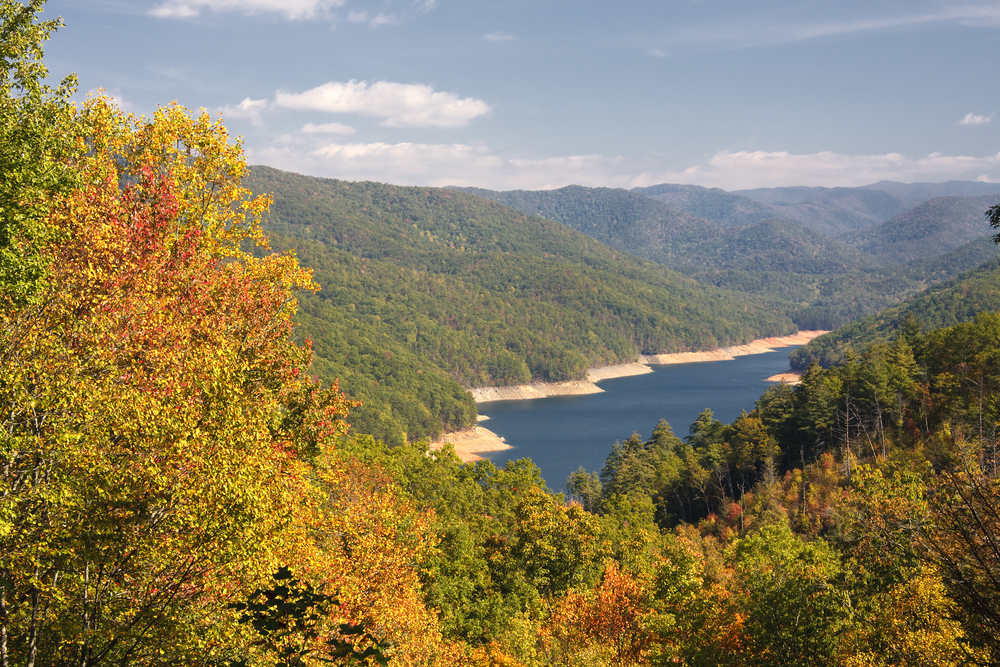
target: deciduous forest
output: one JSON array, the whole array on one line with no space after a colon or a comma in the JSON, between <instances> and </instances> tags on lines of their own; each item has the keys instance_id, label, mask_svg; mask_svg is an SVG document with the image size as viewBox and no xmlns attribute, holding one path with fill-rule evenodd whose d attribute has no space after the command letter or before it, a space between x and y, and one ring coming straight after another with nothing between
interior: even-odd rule
<instances>
[{"instance_id":1,"label":"deciduous forest","mask_svg":"<svg viewBox=\"0 0 1000 667\"><path fill-rule=\"evenodd\" d=\"M1000 315L983 311L970 321L921 327L910 320L881 336L846 347L828 369L812 363L798 386L777 385L731 425L705 411L684 431L662 421L649 435L621 434L600 471L577 470L567 481L569 496L552 493L531 461L463 464L449 447L435 452L410 430L428 404L426 434L468 422L476 410L461 386L493 378L560 377L643 350L739 339L789 323L758 303L741 310L727 293L602 246L554 223L533 249L514 247L517 236L461 237L459 224L477 200L454 198L455 228L420 226L428 189L326 182L355 206L335 242L354 251L320 252L332 243L317 204L316 238L293 249L281 230L282 211L257 186L267 171L248 172L241 145L210 115L167 104L149 118L131 116L100 95L74 106L74 78L50 88L41 48L61 23L40 17L43 0L0 0L0 401L0 667L201 665L215 667L340 665L625 666L678 664L759 666L994 665L1000 660ZM354 388L406 383L414 412L380 433L377 424L403 410L371 388L374 412L318 376L324 362ZM408 261L382 262L365 229L374 224L392 226ZM366 200L386 197L401 214L379 223L363 215ZM449 310L428 317L428 301L408 280L440 293ZM661 323L647 300L663 299L685 316ZM572 331L557 316L563 307L595 321ZM480 323L461 319L471 309L496 326L483 341ZM509 210L491 204L473 213L511 221ZM504 326L507 317L543 322L526 330ZM497 284L512 295L506 301L483 287ZM739 317L698 320L706 311Z\"/></svg>"}]
</instances>

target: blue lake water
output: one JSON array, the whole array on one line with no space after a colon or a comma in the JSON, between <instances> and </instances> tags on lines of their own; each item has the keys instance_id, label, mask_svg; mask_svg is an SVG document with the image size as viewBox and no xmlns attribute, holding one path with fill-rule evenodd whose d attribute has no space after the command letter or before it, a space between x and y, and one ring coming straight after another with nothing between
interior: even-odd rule
<instances>
[{"instance_id":1,"label":"blue lake water","mask_svg":"<svg viewBox=\"0 0 1000 667\"><path fill-rule=\"evenodd\" d=\"M788 355L793 348L782 348L768 353L738 357L734 360L653 366L654 373L600 381L604 393L528 400L483 402L478 405L479 414L490 417L482 425L503 437L513 449L480 454L502 468L506 461L529 457L538 465L548 486L555 491L562 491L568 475L582 465L587 471L600 471L615 440L625 440L635 431L647 440L660 418L667 419L678 437L687 436L689 426L703 409L710 408L718 420L729 423L740 416L742 410L751 411L757 399L771 383L765 379L789 368Z\"/></svg>"}]
</instances>

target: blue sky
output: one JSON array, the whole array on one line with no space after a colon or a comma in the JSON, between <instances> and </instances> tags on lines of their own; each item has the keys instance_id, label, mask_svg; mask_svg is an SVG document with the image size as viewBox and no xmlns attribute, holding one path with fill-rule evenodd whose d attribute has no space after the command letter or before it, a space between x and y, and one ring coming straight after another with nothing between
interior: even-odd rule
<instances>
[{"instance_id":1,"label":"blue sky","mask_svg":"<svg viewBox=\"0 0 1000 667\"><path fill-rule=\"evenodd\" d=\"M55 78L76 71L82 93L102 88L130 111L144 115L171 101L221 114L231 132L244 138L248 161L312 175L403 184L468 185L499 189L544 189L575 183L590 186L633 187L668 182L734 189L794 185L854 186L879 181L1000 180L1000 2L805 0L210 0L49 0L44 17L62 16L66 24L46 46L46 63Z\"/></svg>"}]
</instances>

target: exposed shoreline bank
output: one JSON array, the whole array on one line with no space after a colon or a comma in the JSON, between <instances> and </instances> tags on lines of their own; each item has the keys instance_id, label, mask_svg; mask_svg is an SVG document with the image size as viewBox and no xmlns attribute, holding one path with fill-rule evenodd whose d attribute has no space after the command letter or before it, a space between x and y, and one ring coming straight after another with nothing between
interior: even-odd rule
<instances>
[{"instance_id":1,"label":"exposed shoreline bank","mask_svg":"<svg viewBox=\"0 0 1000 667\"><path fill-rule=\"evenodd\" d=\"M465 463L474 462L483 458L476 454L491 451L499 451L512 448L503 440L505 439L484 427L478 425L469 429L446 434L442 439L431 443L430 447L432 451L440 450L446 443L451 443L460 459ZM490 417L483 415L479 415L478 422L486 421Z\"/></svg>"},{"instance_id":2,"label":"exposed shoreline bank","mask_svg":"<svg viewBox=\"0 0 1000 667\"><path fill-rule=\"evenodd\" d=\"M556 396L584 395L604 392L596 383L608 379L632 376L654 372L650 366L728 360L741 356L764 353L785 347L805 344L827 331L801 331L791 336L773 337L755 340L743 345L732 346L706 351L641 356L639 361L590 369L585 380L554 383L537 383L508 387L489 387L477 388L469 390L477 404L497 400L524 400ZM432 449L440 449L446 441L452 443L458 456L465 462L473 462L482 458L477 453L506 450L512 447L499 436L481 425L466 430L447 434L442 440L432 443ZM767 378L768 381L795 384L800 380L801 374L794 371L787 371ZM489 419L484 415L479 415L479 422Z\"/></svg>"},{"instance_id":3,"label":"exposed shoreline bank","mask_svg":"<svg viewBox=\"0 0 1000 667\"><path fill-rule=\"evenodd\" d=\"M794 335L759 339L743 345L722 347L715 350L641 356L637 362L594 368L589 370L586 380L555 383L536 383L506 387L491 387L473 388L470 392L477 404L497 400L524 400L556 396L580 395L604 392L596 383L602 380L638 375L652 372L651 365L662 365L729 360L742 356L769 352L781 348L805 344L827 331L801 331ZM783 380L779 378L771 381Z\"/></svg>"},{"instance_id":4,"label":"exposed shoreline bank","mask_svg":"<svg viewBox=\"0 0 1000 667\"><path fill-rule=\"evenodd\" d=\"M765 379L770 382L780 382L792 385L800 384L804 371L788 370L771 376Z\"/></svg>"}]
</instances>

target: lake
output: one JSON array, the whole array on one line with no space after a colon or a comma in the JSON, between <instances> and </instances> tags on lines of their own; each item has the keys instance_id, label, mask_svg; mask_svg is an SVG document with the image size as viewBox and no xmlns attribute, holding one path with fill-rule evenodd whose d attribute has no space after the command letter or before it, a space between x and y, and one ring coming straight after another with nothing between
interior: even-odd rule
<instances>
[{"instance_id":1,"label":"lake","mask_svg":"<svg viewBox=\"0 0 1000 667\"><path fill-rule=\"evenodd\" d=\"M600 471L615 440L625 441L634 431L647 440L660 418L667 419L678 437L687 436L689 426L703 409L710 408L718 420L729 423L739 417L742 410L751 411L757 399L771 383L765 379L789 368L788 356L794 346L766 353L739 357L733 360L652 366L654 373L600 381L604 393L527 400L483 402L478 405L479 414L490 417L482 425L503 437L513 449L479 454L501 467L509 460L529 457L538 465L548 486L555 491L562 491L570 473L582 465L588 471Z\"/></svg>"}]
</instances>

